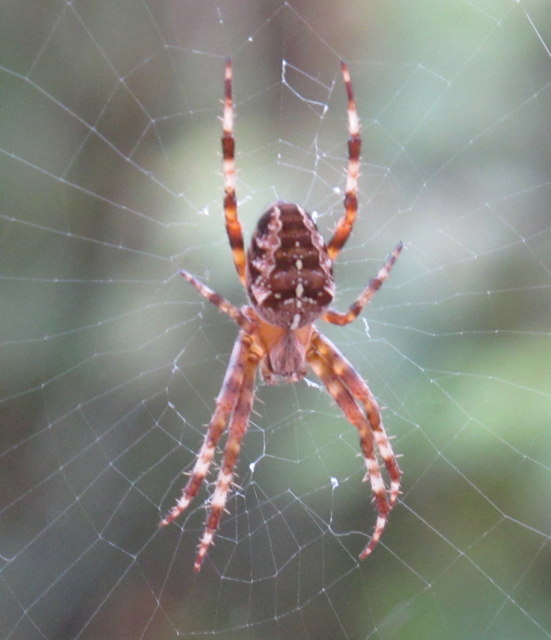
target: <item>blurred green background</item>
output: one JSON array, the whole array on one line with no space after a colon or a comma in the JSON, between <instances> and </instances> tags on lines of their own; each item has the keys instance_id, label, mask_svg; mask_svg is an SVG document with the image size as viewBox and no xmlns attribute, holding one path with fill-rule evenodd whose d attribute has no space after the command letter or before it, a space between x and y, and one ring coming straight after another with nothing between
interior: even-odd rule
<instances>
[{"instance_id":1,"label":"blurred green background","mask_svg":"<svg viewBox=\"0 0 551 640\"><path fill-rule=\"evenodd\" d=\"M0 5L0 409L1 413L0 636L12 639L118 638L452 638L551 638L550 528L551 184L551 13L545 0L280 2L275 0L113 2L17 0ZM375 521L354 431L310 376L298 386L261 387L240 459L238 485L201 575L192 575L194 550L203 525L205 491L178 524L159 531L157 524L179 494L212 411L236 333L235 326L198 297L176 273L185 267L238 305L246 301L234 272L223 224L219 144L223 59L233 56L240 215L248 238L259 214L277 198L300 203L313 213L326 238L342 213L347 117L338 60L349 62L363 128L364 146L358 223L336 266L339 309L345 309L400 238L406 247L389 280L359 321L345 328L322 327L368 381L384 409L384 420L404 472L402 502L395 508L381 544L365 563L356 559Z\"/></svg>"}]
</instances>

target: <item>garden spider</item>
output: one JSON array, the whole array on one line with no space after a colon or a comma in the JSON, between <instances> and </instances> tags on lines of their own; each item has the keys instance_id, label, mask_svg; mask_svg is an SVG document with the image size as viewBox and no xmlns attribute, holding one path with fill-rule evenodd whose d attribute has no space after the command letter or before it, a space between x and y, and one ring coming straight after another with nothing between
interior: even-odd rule
<instances>
[{"instance_id":1,"label":"garden spider","mask_svg":"<svg viewBox=\"0 0 551 640\"><path fill-rule=\"evenodd\" d=\"M204 531L200 541L193 570L198 571L212 542L225 507L242 441L247 429L252 408L256 373L259 366L266 383L295 382L303 378L309 365L321 380L348 420L357 428L367 471L364 480L370 481L378 515L372 536L360 555L362 559L371 553L383 533L389 514L399 495L401 472L382 423L379 407L368 386L336 347L318 332L313 323L318 318L341 326L353 322L386 279L402 248L402 243L397 244L376 276L344 314L328 308L334 297L333 263L350 235L357 214L357 183L360 165L360 125L347 64L341 63L348 104L348 161L344 204L345 210L327 246L310 216L298 205L278 201L260 217L247 254L244 249L242 228L237 216L233 127L232 68L229 58L225 66L225 84L222 137L225 223L237 274L249 297L250 305L237 308L184 270L179 273L203 296L236 322L240 329L205 438L188 481L180 498L160 526L168 525L183 512L194 498L208 473L219 438L228 424L228 433L221 466L210 503ZM390 479L389 496L380 470L376 449L382 459Z\"/></svg>"}]
</instances>

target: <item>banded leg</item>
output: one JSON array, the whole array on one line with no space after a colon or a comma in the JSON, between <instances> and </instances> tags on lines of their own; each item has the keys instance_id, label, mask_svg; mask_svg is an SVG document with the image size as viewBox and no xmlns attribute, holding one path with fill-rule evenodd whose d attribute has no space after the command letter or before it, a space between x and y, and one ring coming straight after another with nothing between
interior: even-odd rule
<instances>
[{"instance_id":1,"label":"banded leg","mask_svg":"<svg viewBox=\"0 0 551 640\"><path fill-rule=\"evenodd\" d=\"M183 490L180 498L167 517L160 522L159 526L166 526L180 516L194 498L207 475L215 453L217 443L222 433L236 402L243 384L243 374L250 346L250 341L247 335L241 332L234 347L221 389L216 401L215 410L208 426L203 443L188 481Z\"/></svg>"},{"instance_id":2,"label":"banded leg","mask_svg":"<svg viewBox=\"0 0 551 640\"><path fill-rule=\"evenodd\" d=\"M380 410L378 404L365 381L360 377L350 363L328 339L317 333L313 337L312 342L314 347L325 360L335 376L344 383L351 393L363 406L372 431L374 435L376 445L387 470L390 481L390 498L389 502L391 509L396 502L400 493L400 487L401 471L382 422Z\"/></svg>"},{"instance_id":3,"label":"banded leg","mask_svg":"<svg viewBox=\"0 0 551 640\"><path fill-rule=\"evenodd\" d=\"M361 552L360 558L364 559L373 551L384 531L390 511L390 506L387 498L385 485L374 449L374 433L369 422L359 408L351 392L332 368L330 362L318 351L312 350L307 357L312 368L325 385L329 393L343 412L345 416L358 430L361 447L367 471L363 481L369 480L374 497L378 515L371 539Z\"/></svg>"},{"instance_id":4,"label":"banded leg","mask_svg":"<svg viewBox=\"0 0 551 640\"><path fill-rule=\"evenodd\" d=\"M345 325L356 319L363 309L370 301L378 290L388 277L392 268L398 257L403 247L402 242L399 242L388 256L384 264L379 271L376 276L352 304L347 312L341 313L330 309L322 315L322 319L330 323L338 325Z\"/></svg>"},{"instance_id":5,"label":"banded leg","mask_svg":"<svg viewBox=\"0 0 551 640\"><path fill-rule=\"evenodd\" d=\"M200 541L193 571L200 571L203 560L212 542L220 521L221 516L224 511L242 441L247 429L253 401L254 391L254 381L258 363L258 358L249 357L244 366L243 378L241 390L228 427L228 435L223 455L223 459L216 483L215 488L210 504L204 531Z\"/></svg>"},{"instance_id":6,"label":"banded leg","mask_svg":"<svg viewBox=\"0 0 551 640\"><path fill-rule=\"evenodd\" d=\"M345 214L339 221L331 239L327 246L327 252L333 262L346 242L352 230L356 217L358 208L357 189L360 166L361 143L360 126L349 70L345 63L341 62L342 71L347 97L348 130L349 134L348 145L348 162L346 176L345 199L344 198Z\"/></svg>"},{"instance_id":7,"label":"banded leg","mask_svg":"<svg viewBox=\"0 0 551 640\"><path fill-rule=\"evenodd\" d=\"M179 272L199 293L220 310L226 314L235 321L238 325L242 326L246 324L247 320L241 310L233 305L213 290L199 281L188 272L184 270L180 270Z\"/></svg>"},{"instance_id":8,"label":"banded leg","mask_svg":"<svg viewBox=\"0 0 551 640\"><path fill-rule=\"evenodd\" d=\"M227 58L225 68L225 81L224 102L222 124L223 131L222 140L224 195L224 210L227 233L233 256L233 260L240 280L245 285L246 261L242 228L237 215L235 168L235 141L233 133L233 122L234 116L232 94L232 69L231 60Z\"/></svg>"}]
</instances>

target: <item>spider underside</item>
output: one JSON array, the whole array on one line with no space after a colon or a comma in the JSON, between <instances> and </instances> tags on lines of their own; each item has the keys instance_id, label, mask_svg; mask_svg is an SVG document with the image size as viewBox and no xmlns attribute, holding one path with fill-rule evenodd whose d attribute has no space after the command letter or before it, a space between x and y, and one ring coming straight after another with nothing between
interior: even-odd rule
<instances>
[{"instance_id":1,"label":"spider underside","mask_svg":"<svg viewBox=\"0 0 551 640\"><path fill-rule=\"evenodd\" d=\"M240 449L252 409L256 374L259 367L266 383L297 382L305 376L308 366L312 368L349 421L357 428L366 468L365 480L370 482L378 515L372 536L360 554L362 559L371 553L382 535L390 512L399 497L401 472L382 423L379 407L368 386L348 361L330 341L319 333L312 322L318 319L344 326L356 318L386 279L402 248L398 242L377 274L344 314L329 308L335 294L333 263L350 235L357 213L357 182L359 173L361 144L360 127L349 71L345 63L341 64L348 105L348 160L344 203L345 211L327 245L309 214L298 205L282 202L274 203L260 218L246 255L241 225L238 219L235 185L235 145L233 131L232 71L231 60L226 60L222 147L223 152L224 208L226 228L237 274L249 297L250 305L237 308L185 271L180 273L203 296L236 322L240 329L204 440L189 478L180 498L160 525L165 526L177 518L193 500L209 471L219 439L226 427L228 432L223 457L193 569L199 571L216 532L225 507ZM388 495L377 457L382 459L389 478Z\"/></svg>"}]
</instances>

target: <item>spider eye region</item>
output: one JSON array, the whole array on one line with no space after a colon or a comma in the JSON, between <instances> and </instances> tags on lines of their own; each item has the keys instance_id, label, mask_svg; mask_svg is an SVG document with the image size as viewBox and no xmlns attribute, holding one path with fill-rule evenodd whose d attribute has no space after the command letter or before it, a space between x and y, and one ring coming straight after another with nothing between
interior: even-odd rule
<instances>
[{"instance_id":1,"label":"spider eye region","mask_svg":"<svg viewBox=\"0 0 551 640\"><path fill-rule=\"evenodd\" d=\"M310 323L320 316L332 301L335 293L332 265L324 240L310 216L298 205L279 202L270 207L259 219L247 256L247 290L252 306L265 321L273 325L293 330Z\"/></svg>"},{"instance_id":2,"label":"spider eye region","mask_svg":"<svg viewBox=\"0 0 551 640\"><path fill-rule=\"evenodd\" d=\"M307 367L306 360L306 351L303 343L302 336L297 336L295 331L286 331L281 336L279 340L274 343L268 353L266 367L265 366L264 378L267 383L276 383L279 377L290 382L295 382L303 378L306 374Z\"/></svg>"}]
</instances>

